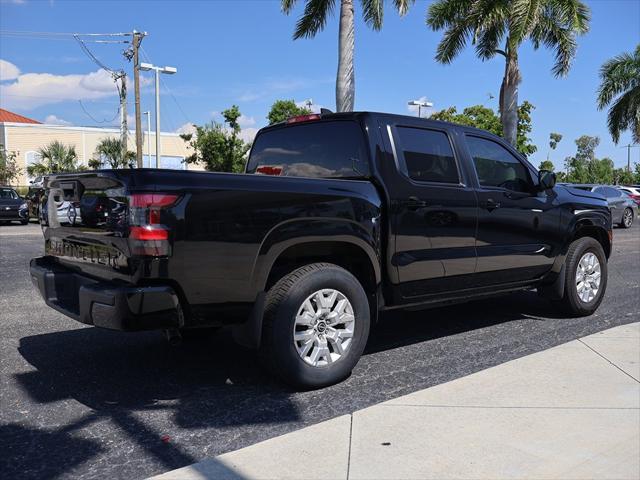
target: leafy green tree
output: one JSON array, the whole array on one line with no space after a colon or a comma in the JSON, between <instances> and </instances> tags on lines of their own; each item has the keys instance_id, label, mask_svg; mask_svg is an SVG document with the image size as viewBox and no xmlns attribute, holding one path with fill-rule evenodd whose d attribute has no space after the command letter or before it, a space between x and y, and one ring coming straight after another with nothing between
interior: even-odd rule
<instances>
[{"instance_id":1,"label":"leafy green tree","mask_svg":"<svg viewBox=\"0 0 640 480\"><path fill-rule=\"evenodd\" d=\"M520 45L529 39L536 50L542 45L554 50L556 61L552 71L555 76L563 76L567 74L577 49L576 36L588 30L590 15L589 9L581 0L439 0L429 6L426 24L435 31L445 30L437 49L436 60L447 65L461 52L469 41L475 46L476 54L481 60L488 60L498 54L505 58L505 69L500 91L499 108L505 138L513 145L517 144L518 110L518 87L521 81L521 75L518 57Z\"/></svg>"},{"instance_id":2,"label":"leafy green tree","mask_svg":"<svg viewBox=\"0 0 640 480\"><path fill-rule=\"evenodd\" d=\"M541 170L543 170L554 171L555 167L552 161L548 160L544 160L540 163L539 168Z\"/></svg>"},{"instance_id":3,"label":"leafy green tree","mask_svg":"<svg viewBox=\"0 0 640 480\"><path fill-rule=\"evenodd\" d=\"M617 144L623 131L630 129L634 143L640 143L640 43L632 54L624 53L604 63L600 70L601 83L598 92L598 108L602 110L611 104L608 113L608 127L614 141Z\"/></svg>"},{"instance_id":4,"label":"leafy green tree","mask_svg":"<svg viewBox=\"0 0 640 480\"><path fill-rule=\"evenodd\" d=\"M549 145L552 150L555 150L558 144L562 139L563 137L561 134L552 132L551 134L550 132L550 138Z\"/></svg>"},{"instance_id":5,"label":"leafy green tree","mask_svg":"<svg viewBox=\"0 0 640 480\"><path fill-rule=\"evenodd\" d=\"M238 173L244 171L245 157L251 145L240 138L241 129L239 125L238 120L241 115L238 106L234 105L221 113L225 119L223 124L212 122L207 125L195 126L196 130L195 134L184 134L179 136L194 150L193 154L184 160L188 163L203 163L206 169L210 171L227 172L234 172Z\"/></svg>"},{"instance_id":6,"label":"leafy green tree","mask_svg":"<svg viewBox=\"0 0 640 480\"><path fill-rule=\"evenodd\" d=\"M78 163L77 154L73 145L65 145L58 141L53 141L46 146L39 149L38 153L40 157L40 161L30 165L27 168L28 175L32 177L55 173L81 171L87 168Z\"/></svg>"},{"instance_id":7,"label":"leafy green tree","mask_svg":"<svg viewBox=\"0 0 640 480\"><path fill-rule=\"evenodd\" d=\"M464 109L462 113L457 113L457 109L453 107L434 113L430 118L469 126L485 130L499 136L503 136L503 128L499 116L490 108L480 105L475 105ZM516 148L525 155L529 155L535 152L537 148L528 136L532 129L532 123L530 112L535 108L529 101L524 101L519 108L520 113L519 116Z\"/></svg>"},{"instance_id":8,"label":"leafy green tree","mask_svg":"<svg viewBox=\"0 0 640 480\"><path fill-rule=\"evenodd\" d=\"M355 41L354 22L354 0L338 0L340 4L340 10L338 52L338 67L336 83L336 108L338 112L352 111L354 107L355 91L354 56ZM335 8L336 0L305 0L304 12L298 21L293 36L294 40L302 38L313 38L318 32L323 30L329 17ZM384 7L384 0L361 0L363 18L365 23L374 30L378 31L382 28ZM393 0L394 7L402 17L416 0ZM286 14L290 14L298 0L281 0L282 11Z\"/></svg>"},{"instance_id":9,"label":"leafy green tree","mask_svg":"<svg viewBox=\"0 0 640 480\"><path fill-rule=\"evenodd\" d=\"M7 151L3 145L0 145L0 185L8 185L19 177L23 170L18 165L16 152L12 151Z\"/></svg>"},{"instance_id":10,"label":"leafy green tree","mask_svg":"<svg viewBox=\"0 0 640 480\"><path fill-rule=\"evenodd\" d=\"M272 105L267 117L268 122L269 120L269 125L285 121L289 118L294 116L310 114L311 110L305 107L297 106L294 100L276 100Z\"/></svg>"},{"instance_id":11,"label":"leafy green tree","mask_svg":"<svg viewBox=\"0 0 640 480\"><path fill-rule=\"evenodd\" d=\"M575 140L577 151L575 156L569 157L565 160L567 173L567 181L571 183L585 183L589 181L589 163L595 160L595 150L599 144L600 138L584 135Z\"/></svg>"},{"instance_id":12,"label":"leafy green tree","mask_svg":"<svg viewBox=\"0 0 640 480\"><path fill-rule=\"evenodd\" d=\"M136 159L135 152L129 150L124 158L122 158L122 144L118 139L108 137L101 140L98 144L95 151L96 158L89 160L89 167L95 169L104 168L104 163L108 164L110 168L114 169L127 168L134 168L136 164Z\"/></svg>"},{"instance_id":13,"label":"leafy green tree","mask_svg":"<svg viewBox=\"0 0 640 480\"><path fill-rule=\"evenodd\" d=\"M600 138L584 135L575 140L577 150L575 155L566 159L566 164L568 172L567 181L571 183L590 183L611 184L615 182L615 172L614 163L611 159L607 158L598 159L594 153L600 142Z\"/></svg>"},{"instance_id":14,"label":"leafy green tree","mask_svg":"<svg viewBox=\"0 0 640 480\"><path fill-rule=\"evenodd\" d=\"M614 170L613 178L615 184L620 185L629 185L634 183L636 179L634 173L635 172L630 171L625 168L619 168Z\"/></svg>"}]
</instances>

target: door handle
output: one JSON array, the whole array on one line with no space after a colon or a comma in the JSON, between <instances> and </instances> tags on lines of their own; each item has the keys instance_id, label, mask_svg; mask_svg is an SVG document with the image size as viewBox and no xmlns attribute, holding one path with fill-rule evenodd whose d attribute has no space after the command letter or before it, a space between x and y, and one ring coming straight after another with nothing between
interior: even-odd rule
<instances>
[{"instance_id":1,"label":"door handle","mask_svg":"<svg viewBox=\"0 0 640 480\"><path fill-rule=\"evenodd\" d=\"M500 208L501 204L490 198L485 201L483 205L486 209L490 211L495 209Z\"/></svg>"},{"instance_id":2,"label":"door handle","mask_svg":"<svg viewBox=\"0 0 640 480\"><path fill-rule=\"evenodd\" d=\"M428 206L427 202L419 199L418 197L414 196L410 196L406 202L405 203L408 209L416 209L423 208Z\"/></svg>"}]
</instances>

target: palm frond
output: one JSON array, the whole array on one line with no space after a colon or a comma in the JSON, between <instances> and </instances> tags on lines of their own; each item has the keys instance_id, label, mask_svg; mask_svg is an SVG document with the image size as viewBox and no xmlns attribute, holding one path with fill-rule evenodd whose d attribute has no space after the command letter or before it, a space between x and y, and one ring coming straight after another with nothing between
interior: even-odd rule
<instances>
[{"instance_id":1,"label":"palm frond","mask_svg":"<svg viewBox=\"0 0 640 480\"><path fill-rule=\"evenodd\" d=\"M462 51L473 32L472 27L465 22L461 22L446 30L442 39L438 45L436 52L436 61L446 64L451 63L456 56Z\"/></svg>"},{"instance_id":2,"label":"palm frond","mask_svg":"<svg viewBox=\"0 0 640 480\"><path fill-rule=\"evenodd\" d=\"M288 15L293 9L294 8L297 1L298 0L281 0L281 8L282 12Z\"/></svg>"},{"instance_id":3,"label":"palm frond","mask_svg":"<svg viewBox=\"0 0 640 480\"><path fill-rule=\"evenodd\" d=\"M415 3L415 0L393 0L395 9L397 10L400 16L404 16L408 11L411 6Z\"/></svg>"},{"instance_id":4,"label":"palm frond","mask_svg":"<svg viewBox=\"0 0 640 480\"><path fill-rule=\"evenodd\" d=\"M496 19L494 23L486 27L479 36L478 40L476 42L476 52L477 56L484 60L492 58L499 49L506 32L505 22L500 19Z\"/></svg>"},{"instance_id":5,"label":"palm frond","mask_svg":"<svg viewBox=\"0 0 640 480\"><path fill-rule=\"evenodd\" d=\"M427 12L426 24L435 31L452 26L464 20L472 8L474 0L440 0L430 5Z\"/></svg>"},{"instance_id":6,"label":"palm frond","mask_svg":"<svg viewBox=\"0 0 640 480\"><path fill-rule=\"evenodd\" d=\"M543 0L517 0L512 3L512 7L510 17L510 35L513 41L520 43L527 38L537 23L543 8Z\"/></svg>"},{"instance_id":7,"label":"palm frond","mask_svg":"<svg viewBox=\"0 0 640 480\"><path fill-rule=\"evenodd\" d=\"M335 4L335 0L308 0L305 6L304 12L296 24L296 28L293 37L294 39L307 38L312 38L325 27L328 17L332 14Z\"/></svg>"},{"instance_id":8,"label":"palm frond","mask_svg":"<svg viewBox=\"0 0 640 480\"><path fill-rule=\"evenodd\" d=\"M616 100L609 110L608 115L608 127L614 141L617 144L623 131L627 130L631 131L634 143L640 143L640 86L637 86L624 94Z\"/></svg>"},{"instance_id":9,"label":"palm frond","mask_svg":"<svg viewBox=\"0 0 640 480\"><path fill-rule=\"evenodd\" d=\"M630 53L624 53L613 58L604 63L600 70L600 74L601 84L598 91L598 108L603 109L610 103L613 98L621 93L640 85L640 44L632 56Z\"/></svg>"},{"instance_id":10,"label":"palm frond","mask_svg":"<svg viewBox=\"0 0 640 480\"><path fill-rule=\"evenodd\" d=\"M380 30L382 28L384 8L383 7L384 0L361 0L363 11L363 18L366 24L376 31Z\"/></svg>"}]
</instances>

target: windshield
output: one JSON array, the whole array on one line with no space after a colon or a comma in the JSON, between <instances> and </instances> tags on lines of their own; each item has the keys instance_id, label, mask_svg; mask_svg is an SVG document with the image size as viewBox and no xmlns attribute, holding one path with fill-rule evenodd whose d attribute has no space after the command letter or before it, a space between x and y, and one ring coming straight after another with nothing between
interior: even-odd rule
<instances>
[{"instance_id":1,"label":"windshield","mask_svg":"<svg viewBox=\"0 0 640 480\"><path fill-rule=\"evenodd\" d=\"M339 177L362 177L368 175L369 170L363 139L363 132L357 123L352 121L323 121L304 123L265 131L256 138L247 166L247 173L283 176L318 177L324 178Z\"/></svg>"},{"instance_id":2,"label":"windshield","mask_svg":"<svg viewBox=\"0 0 640 480\"><path fill-rule=\"evenodd\" d=\"M7 188L4 188L0 189L0 199L18 199L19 197L16 192L12 189Z\"/></svg>"}]
</instances>

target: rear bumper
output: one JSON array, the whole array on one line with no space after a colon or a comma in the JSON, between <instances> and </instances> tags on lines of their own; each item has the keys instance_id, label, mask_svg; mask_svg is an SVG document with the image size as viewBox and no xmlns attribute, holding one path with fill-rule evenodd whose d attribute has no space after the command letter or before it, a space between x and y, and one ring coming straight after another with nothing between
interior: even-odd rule
<instances>
[{"instance_id":1,"label":"rear bumper","mask_svg":"<svg viewBox=\"0 0 640 480\"><path fill-rule=\"evenodd\" d=\"M78 273L59 264L53 257L45 256L32 259L30 265L31 281L41 294L47 305L69 317L82 323L115 330L132 331L177 328L182 326L182 316L177 295L171 287L165 286L136 287L119 285L94 279Z\"/></svg>"}]
</instances>

